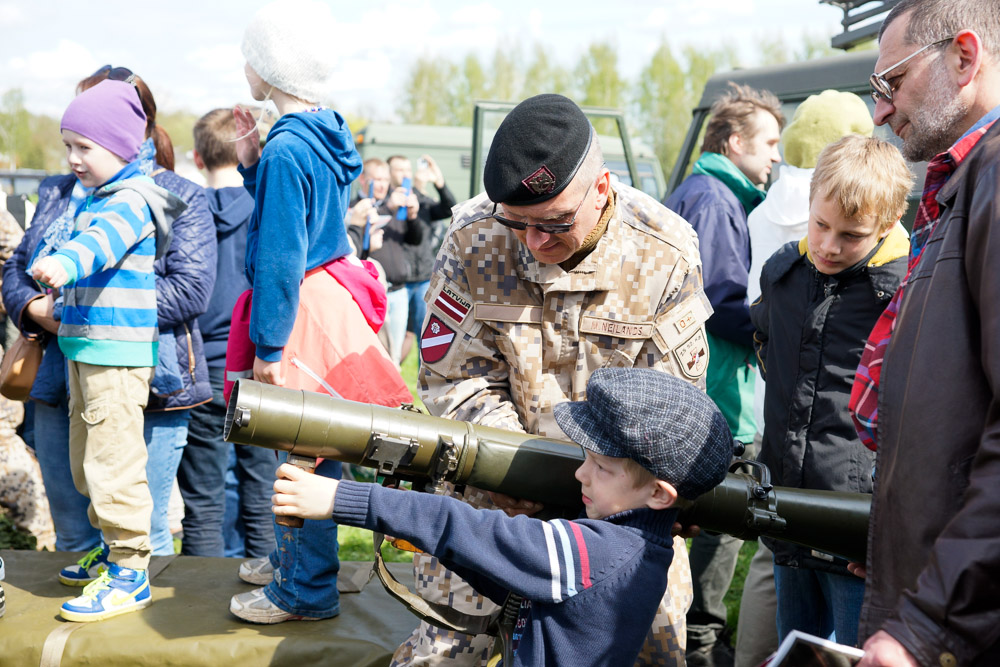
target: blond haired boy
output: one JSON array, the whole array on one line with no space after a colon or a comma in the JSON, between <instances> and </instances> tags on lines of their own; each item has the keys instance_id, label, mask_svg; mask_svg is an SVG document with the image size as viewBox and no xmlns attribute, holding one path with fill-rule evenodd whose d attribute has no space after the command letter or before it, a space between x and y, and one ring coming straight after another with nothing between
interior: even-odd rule
<instances>
[{"instance_id":1,"label":"blond haired boy","mask_svg":"<svg viewBox=\"0 0 1000 667\"><path fill-rule=\"evenodd\" d=\"M897 148L881 139L850 135L826 147L820 154L810 187L810 208L807 237L783 246L764 265L760 279L761 295L750 307L759 366L766 381L764 435L759 459L770 468L773 484L791 487L872 493L874 454L860 443L847 408L854 376L867 336L905 274L909 241L900 223L913 178ZM778 640L795 629L854 645L865 582L848 573L844 560L791 544L762 538L774 552Z\"/></svg>"}]
</instances>

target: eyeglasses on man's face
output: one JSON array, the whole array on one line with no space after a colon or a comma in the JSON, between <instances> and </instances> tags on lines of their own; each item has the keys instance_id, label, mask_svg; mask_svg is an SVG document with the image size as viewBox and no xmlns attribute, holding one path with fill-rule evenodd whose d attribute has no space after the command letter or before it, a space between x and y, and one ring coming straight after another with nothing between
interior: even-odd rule
<instances>
[{"instance_id":1,"label":"eyeglasses on man's face","mask_svg":"<svg viewBox=\"0 0 1000 667\"><path fill-rule=\"evenodd\" d=\"M895 86L891 85L889 81L885 78L885 75L931 48L951 42L955 37L949 37L949 38L938 40L922 47L902 60L887 68L881 72L873 73L870 77L871 96L876 105L881 99L891 104L893 100L893 91L899 87L899 81L905 74L897 78Z\"/></svg>"},{"instance_id":2,"label":"eyeglasses on man's face","mask_svg":"<svg viewBox=\"0 0 1000 667\"><path fill-rule=\"evenodd\" d=\"M583 197L572 214L572 216L567 222L555 221L529 224L526 220L514 220L498 214L497 210L498 205L495 202L490 216L498 222L507 227L518 231L522 231L531 228L547 234L559 234L567 232L572 228L578 215L594 184L592 181L588 186ZM564 218L570 215L568 214L561 217Z\"/></svg>"}]
</instances>

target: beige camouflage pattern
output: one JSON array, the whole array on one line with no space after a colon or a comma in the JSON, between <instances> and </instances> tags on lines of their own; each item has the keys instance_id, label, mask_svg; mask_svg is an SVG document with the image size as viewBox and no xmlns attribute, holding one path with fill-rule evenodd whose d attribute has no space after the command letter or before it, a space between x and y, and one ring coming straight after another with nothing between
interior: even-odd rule
<instances>
[{"instance_id":1,"label":"beige camouflage pattern","mask_svg":"<svg viewBox=\"0 0 1000 667\"><path fill-rule=\"evenodd\" d=\"M55 551L55 532L48 501L45 493L39 464L25 443L16 433L16 429L23 419L24 404L0 396L0 508L8 513L11 521L20 529L33 535L37 539L36 548Z\"/></svg>"},{"instance_id":2,"label":"beige camouflage pattern","mask_svg":"<svg viewBox=\"0 0 1000 667\"><path fill-rule=\"evenodd\" d=\"M602 367L654 367L703 387L709 355L704 325L712 311L703 291L697 236L683 219L643 193L615 183L614 213L595 249L571 271L537 262L511 231L487 217L493 206L485 194L454 207L451 228L438 256L427 297L428 316L422 337L455 334L446 352L432 363L421 363L419 392L429 411L438 416L557 438L566 437L553 419L553 407L560 402L585 400L586 382L593 371ZM691 576L684 541L677 537L665 595L637 665L684 665L685 615L692 599ZM484 665L489 638L460 636L422 624L396 652L392 665ZM417 593L426 599L455 605L461 611L485 614L495 608L460 578L444 571L434 558L423 554L414 560ZM484 494L468 488L465 499L476 506L493 506Z\"/></svg>"}]
</instances>

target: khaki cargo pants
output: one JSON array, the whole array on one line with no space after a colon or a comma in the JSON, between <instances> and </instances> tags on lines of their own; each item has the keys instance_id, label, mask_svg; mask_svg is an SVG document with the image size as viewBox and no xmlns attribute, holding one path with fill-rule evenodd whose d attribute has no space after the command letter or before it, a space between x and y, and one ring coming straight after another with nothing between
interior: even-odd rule
<instances>
[{"instance_id":1,"label":"khaki cargo pants","mask_svg":"<svg viewBox=\"0 0 1000 667\"><path fill-rule=\"evenodd\" d=\"M668 572L668 585L635 666L653 666L684 667L686 636L685 616L692 600L692 580L684 539L674 538L674 557ZM487 635L469 635L441 629L423 621L396 651L390 667L414 666L486 667L492 648L492 638ZM418 595L427 600L448 605L463 613L482 615L493 613L498 607L473 589L467 582L441 565L437 558L420 552L414 556L415 589ZM468 487L464 494L456 494L449 485L448 494L462 499L477 508L493 508L486 492Z\"/></svg>"},{"instance_id":2,"label":"khaki cargo pants","mask_svg":"<svg viewBox=\"0 0 1000 667\"><path fill-rule=\"evenodd\" d=\"M72 476L77 490L91 499L88 514L92 525L99 529L110 549L110 561L131 569L147 569L151 550L149 534L153 504L146 477L147 450L144 435L143 410L146 406L153 369L148 367L112 367L69 361L69 451Z\"/></svg>"}]
</instances>

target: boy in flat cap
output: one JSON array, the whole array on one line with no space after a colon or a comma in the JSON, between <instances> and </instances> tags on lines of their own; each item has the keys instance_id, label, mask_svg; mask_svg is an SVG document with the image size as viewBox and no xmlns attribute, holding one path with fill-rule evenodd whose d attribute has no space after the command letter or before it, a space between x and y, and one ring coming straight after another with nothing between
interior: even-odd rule
<instances>
[{"instance_id":1,"label":"boy in flat cap","mask_svg":"<svg viewBox=\"0 0 1000 667\"><path fill-rule=\"evenodd\" d=\"M334 480L306 473L286 463L279 468L273 499L275 514L327 519L401 537L438 556L479 590L498 603L511 591L523 597L512 639L512 665L626 665L634 663L667 583L667 571L673 556L671 529L678 511L672 507L677 498L694 499L724 480L734 445L725 419L704 392L681 380L652 369L598 369L588 381L588 400L557 404L553 413L560 428L585 449L586 459L574 476L581 482L585 515L574 521L558 519L547 521L495 511L478 511L454 498L384 488L374 484Z\"/></svg>"},{"instance_id":2,"label":"boy in flat cap","mask_svg":"<svg viewBox=\"0 0 1000 667\"><path fill-rule=\"evenodd\" d=\"M434 415L555 438L567 436L553 416L557 404L587 399L587 380L601 367L651 368L702 387L709 352L703 324L711 312L703 293L697 240L688 224L645 193L611 180L595 131L580 108L565 96L546 94L524 100L508 114L495 135L485 167L485 193L455 208L449 233L439 253L427 295L428 311L420 339L421 356L420 395ZM686 607L690 604L690 575L683 541L678 538L665 596L640 655L640 664L683 664ZM422 623L396 652L392 665L481 665L491 638L457 634ZM493 606L427 553L415 556L416 591L425 599L444 602L461 612L479 614ZM500 507L511 512L534 512L540 506L468 487L460 496L475 507Z\"/></svg>"}]
</instances>

